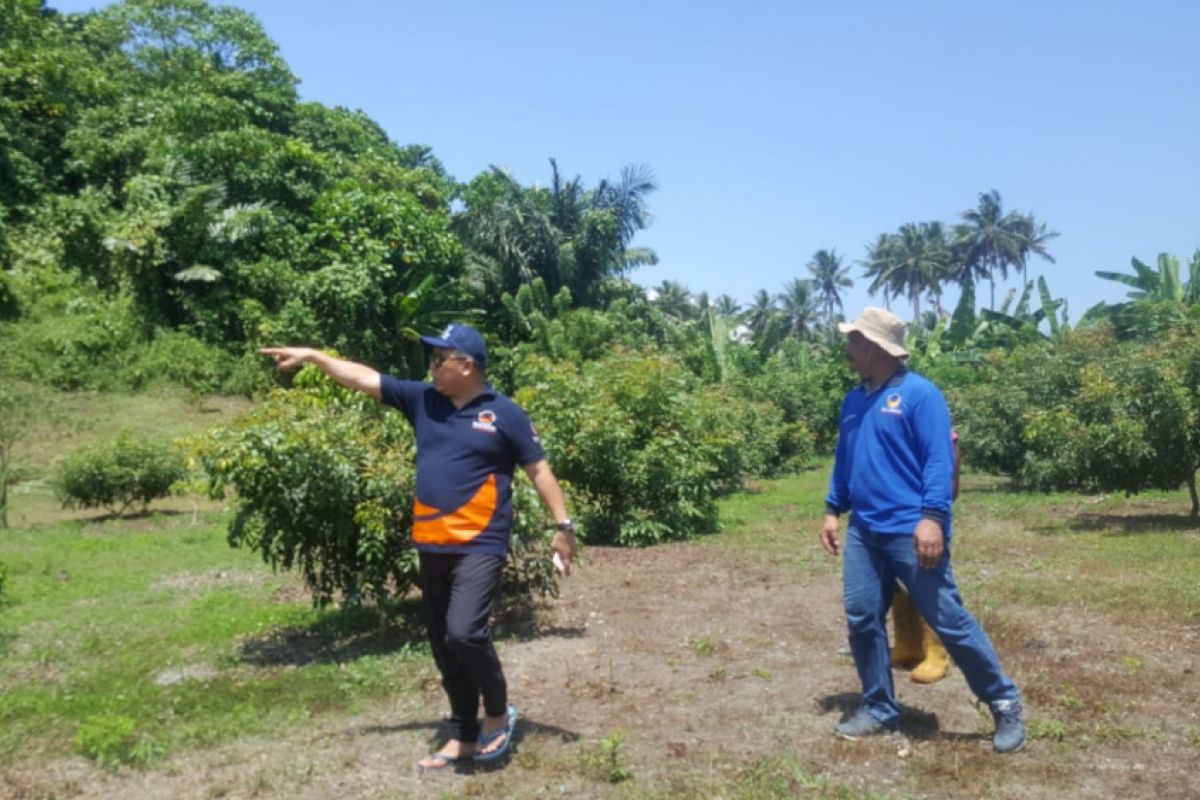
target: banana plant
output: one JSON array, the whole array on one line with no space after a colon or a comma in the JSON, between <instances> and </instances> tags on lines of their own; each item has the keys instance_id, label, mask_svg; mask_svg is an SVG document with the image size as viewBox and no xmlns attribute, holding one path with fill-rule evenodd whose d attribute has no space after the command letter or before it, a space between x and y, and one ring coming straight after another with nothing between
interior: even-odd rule
<instances>
[{"instance_id":1,"label":"banana plant","mask_svg":"<svg viewBox=\"0 0 1200 800\"><path fill-rule=\"evenodd\" d=\"M1193 254L1187 268L1187 282L1181 280L1179 258L1160 252L1154 269L1135 257L1131 258L1133 274L1104 271L1095 271L1098 277L1120 283L1131 288L1127 295L1130 299L1124 303L1110 304L1102 302L1089 309L1080 322L1109 320L1121 336L1136 338L1152 337L1183 317L1188 309L1200 304L1200 249Z\"/></svg>"}]
</instances>

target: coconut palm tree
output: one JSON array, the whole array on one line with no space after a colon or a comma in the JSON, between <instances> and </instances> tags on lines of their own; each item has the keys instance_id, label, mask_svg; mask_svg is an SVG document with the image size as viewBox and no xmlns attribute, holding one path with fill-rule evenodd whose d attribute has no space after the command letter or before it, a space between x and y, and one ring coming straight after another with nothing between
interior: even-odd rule
<instances>
[{"instance_id":1,"label":"coconut palm tree","mask_svg":"<svg viewBox=\"0 0 1200 800\"><path fill-rule=\"evenodd\" d=\"M778 312L776 301L765 289L760 289L755 294L749 308L745 313L745 320L757 341L761 339L771 320Z\"/></svg>"},{"instance_id":2,"label":"coconut palm tree","mask_svg":"<svg viewBox=\"0 0 1200 800\"><path fill-rule=\"evenodd\" d=\"M619 180L615 182L601 180L590 201L594 208L608 210L614 213L618 226L621 248L627 247L635 234L650 225L653 219L646 206L646 196L657 189L657 184L649 167L643 164L633 164L622 168Z\"/></svg>"},{"instance_id":3,"label":"coconut palm tree","mask_svg":"<svg viewBox=\"0 0 1200 800\"><path fill-rule=\"evenodd\" d=\"M742 308L736 299L727 294L721 294L713 301L712 306L717 315L729 319L734 319L740 316Z\"/></svg>"},{"instance_id":4,"label":"coconut palm tree","mask_svg":"<svg viewBox=\"0 0 1200 800\"><path fill-rule=\"evenodd\" d=\"M1013 226L1018 234L1018 259L1017 266L1021 273L1022 279L1022 292L1029 284L1027 277L1027 264L1029 256L1035 255L1053 264L1055 260L1048 252L1047 245L1050 240L1060 236L1059 232L1047 229L1046 224L1038 222L1033 214L1017 214Z\"/></svg>"},{"instance_id":5,"label":"coconut palm tree","mask_svg":"<svg viewBox=\"0 0 1200 800\"><path fill-rule=\"evenodd\" d=\"M836 254L836 250L822 250L816 252L807 265L818 296L825 309L826 321L831 324L834 319L834 309L842 310L841 289L852 287L853 281L848 277L849 267L843 265L841 257Z\"/></svg>"},{"instance_id":6,"label":"coconut palm tree","mask_svg":"<svg viewBox=\"0 0 1200 800\"><path fill-rule=\"evenodd\" d=\"M1004 214L1001 197L998 191L994 189L980 195L977 208L964 210L960 215L965 222L955 227L955 237L966 256L966 268L972 279L988 279L990 286L990 308L995 309L995 288L996 276L1007 278L1009 267L1019 265L1021 261L1021 243L1025 236L1019 214ZM959 275L960 282L967 275Z\"/></svg>"},{"instance_id":7,"label":"coconut palm tree","mask_svg":"<svg viewBox=\"0 0 1200 800\"><path fill-rule=\"evenodd\" d=\"M898 295L902 292L893 284L892 264L887 258L887 252L892 243L893 234L880 233L875 242L867 246L867 258L859 263L864 267L864 277L869 278L871 282L868 287L868 292L873 298L877 292L882 291L884 304L890 311L890 301L893 295Z\"/></svg>"},{"instance_id":8,"label":"coconut palm tree","mask_svg":"<svg viewBox=\"0 0 1200 800\"><path fill-rule=\"evenodd\" d=\"M914 318L920 318L920 298L927 293L932 296L937 313L941 314L940 298L943 284L950 279L953 262L951 249L946 237L942 223L935 221L904 224L896 234L882 236L869 250L868 275L875 277L870 288L872 293L882 288L886 295L905 295L914 305Z\"/></svg>"},{"instance_id":9,"label":"coconut palm tree","mask_svg":"<svg viewBox=\"0 0 1200 800\"><path fill-rule=\"evenodd\" d=\"M691 319L697 316L697 309L692 295L689 289L679 282L665 280L652 290L655 296L652 301L663 313L674 318L684 320Z\"/></svg>"},{"instance_id":10,"label":"coconut palm tree","mask_svg":"<svg viewBox=\"0 0 1200 800\"><path fill-rule=\"evenodd\" d=\"M785 335L803 339L807 337L817 324L817 302L815 289L812 281L799 278L794 278L786 284L783 291L777 298L781 316L783 317Z\"/></svg>"}]
</instances>

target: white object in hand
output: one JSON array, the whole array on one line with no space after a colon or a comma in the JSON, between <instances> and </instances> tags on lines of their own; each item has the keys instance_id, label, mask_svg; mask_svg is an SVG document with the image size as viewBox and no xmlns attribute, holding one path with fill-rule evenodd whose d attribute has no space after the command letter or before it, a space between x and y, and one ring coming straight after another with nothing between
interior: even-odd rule
<instances>
[{"instance_id":1,"label":"white object in hand","mask_svg":"<svg viewBox=\"0 0 1200 800\"><path fill-rule=\"evenodd\" d=\"M552 563L554 567L559 574L565 574L565 565L559 553L555 551L552 556Z\"/></svg>"}]
</instances>

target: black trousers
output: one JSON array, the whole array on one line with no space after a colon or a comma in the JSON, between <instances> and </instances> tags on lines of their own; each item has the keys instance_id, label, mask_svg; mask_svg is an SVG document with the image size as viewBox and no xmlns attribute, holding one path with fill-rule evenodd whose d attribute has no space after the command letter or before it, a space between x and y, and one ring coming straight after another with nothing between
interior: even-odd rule
<instances>
[{"instance_id":1,"label":"black trousers","mask_svg":"<svg viewBox=\"0 0 1200 800\"><path fill-rule=\"evenodd\" d=\"M480 732L478 717L479 701L482 695L485 713L492 717L507 713L507 685L492 639L490 617L498 597L505 558L489 554L451 554L420 552L419 558L424 610L434 659L442 677L442 683L450 702L452 737L465 742L477 742Z\"/></svg>"}]
</instances>

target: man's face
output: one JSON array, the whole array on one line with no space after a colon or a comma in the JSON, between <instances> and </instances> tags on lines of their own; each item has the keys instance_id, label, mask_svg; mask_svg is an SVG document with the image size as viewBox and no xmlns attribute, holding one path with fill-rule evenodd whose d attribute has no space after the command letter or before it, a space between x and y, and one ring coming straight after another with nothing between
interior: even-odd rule
<instances>
[{"instance_id":1,"label":"man's face","mask_svg":"<svg viewBox=\"0 0 1200 800\"><path fill-rule=\"evenodd\" d=\"M874 345L858 331L851 331L848 335L846 349L846 354L849 365L854 372L864 379L868 377L871 358Z\"/></svg>"},{"instance_id":2,"label":"man's face","mask_svg":"<svg viewBox=\"0 0 1200 800\"><path fill-rule=\"evenodd\" d=\"M449 394L460 387L473 368L473 361L467 356L454 350L446 348L434 348L430 355L430 372L435 388L444 394Z\"/></svg>"}]
</instances>

